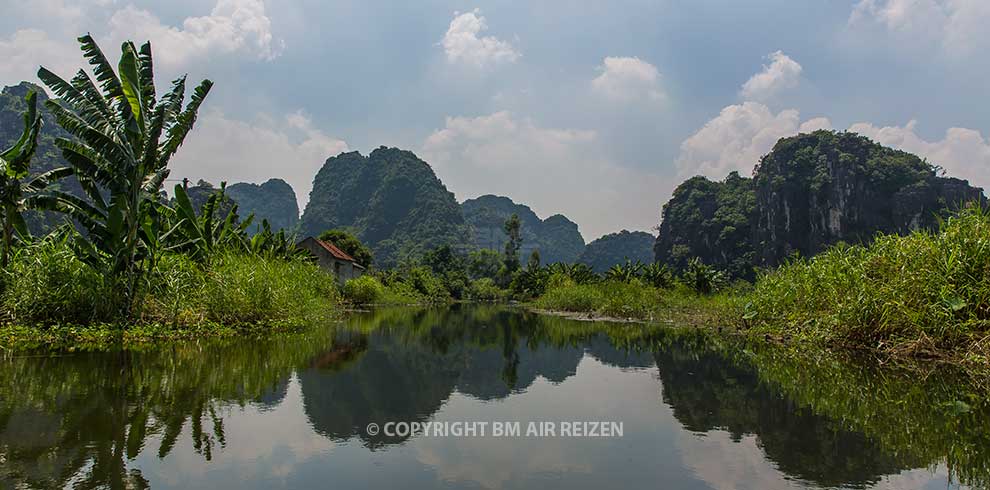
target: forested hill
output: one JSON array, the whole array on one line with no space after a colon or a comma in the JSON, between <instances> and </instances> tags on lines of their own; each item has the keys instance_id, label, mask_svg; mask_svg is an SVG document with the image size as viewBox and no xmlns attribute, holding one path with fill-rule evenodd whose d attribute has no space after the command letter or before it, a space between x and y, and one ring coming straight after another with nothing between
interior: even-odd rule
<instances>
[{"instance_id":1,"label":"forested hill","mask_svg":"<svg viewBox=\"0 0 990 490\"><path fill-rule=\"evenodd\" d=\"M289 184L281 179L271 179L259 185L251 183L236 183L227 186L226 192L229 197L238 203L240 216L246 216L252 212L255 216L253 230L258 230L263 219L267 219L273 230L284 229L288 231L294 231L299 221L299 211L295 192Z\"/></svg>"},{"instance_id":2,"label":"forested hill","mask_svg":"<svg viewBox=\"0 0 990 490\"><path fill-rule=\"evenodd\" d=\"M0 147L6 149L20 137L23 127L23 113L27 107L25 98L29 91L37 93L38 110L43 119L43 125L39 136L38 147L31 163L31 174L35 175L49 170L67 165L61 156L61 152L54 144L56 137L69 137L68 133L63 130L56 122L53 115L45 108L44 103L49 98L43 89L29 82L22 82L17 85L4 87L0 95ZM65 220L55 213L42 213L30 210L25 216L31 232L35 234L44 234ZM55 184L65 190L81 196L82 192L75 178L71 176Z\"/></svg>"},{"instance_id":3,"label":"forested hill","mask_svg":"<svg viewBox=\"0 0 990 490\"><path fill-rule=\"evenodd\" d=\"M652 247L655 239L653 235L640 231L631 231L623 230L619 232L605 235L588 244L578 261L592 267L596 272L603 273L615 264L623 264L627 261L640 262L647 264L653 262Z\"/></svg>"},{"instance_id":4,"label":"forested hill","mask_svg":"<svg viewBox=\"0 0 990 490\"><path fill-rule=\"evenodd\" d=\"M724 181L714 182L702 177L694 177L681 184L663 209L659 236L655 245L656 260L680 269L692 256L728 270L738 277L753 277L753 266L772 266L795 254L810 256L837 242L865 243L879 232L905 234L917 229L935 229L940 218L969 201L985 199L982 189L971 186L964 180L940 176L937 168L913 154L885 147L854 133L823 130L781 139L757 165L752 180L732 173Z\"/></svg>"},{"instance_id":5,"label":"forested hill","mask_svg":"<svg viewBox=\"0 0 990 490\"><path fill-rule=\"evenodd\" d=\"M328 229L348 228L373 249L376 264L388 266L409 255L416 255L444 244L463 250L470 246L469 233L459 206L454 197L436 176L430 166L411 152L393 148L380 147L366 157L357 152L344 153L328 159L316 176L310 198L303 213L300 226L302 236L316 235Z\"/></svg>"},{"instance_id":6,"label":"forested hill","mask_svg":"<svg viewBox=\"0 0 990 490\"><path fill-rule=\"evenodd\" d=\"M562 215L557 214L542 220L527 206L515 203L509 197L486 195L467 200L460 205L466 221L471 229L473 244L476 248L485 248L501 251L507 239L502 225L513 213L520 217L523 242L519 255L525 260L533 250L539 250L541 259L544 264L559 262L572 263L576 261L584 249L585 243L578 229L578 225Z\"/></svg>"}]
</instances>

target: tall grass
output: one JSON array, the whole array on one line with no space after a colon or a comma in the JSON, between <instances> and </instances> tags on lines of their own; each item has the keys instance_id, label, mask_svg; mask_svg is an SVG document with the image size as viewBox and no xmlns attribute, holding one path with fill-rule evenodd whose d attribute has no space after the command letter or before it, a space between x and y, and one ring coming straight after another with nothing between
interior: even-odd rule
<instances>
[{"instance_id":1,"label":"tall grass","mask_svg":"<svg viewBox=\"0 0 990 490\"><path fill-rule=\"evenodd\" d=\"M40 326L62 324L85 325L97 323L115 323L162 324L187 327L213 323L229 326L279 324L308 324L329 319L338 311L339 297L333 275L306 261L233 253L219 253L205 263L198 263L181 254L167 254L161 258L138 290L135 314L130 320L119 316L117 288L92 268L78 260L66 240L46 239L20 249L7 269L1 273L0 302L7 323Z\"/></svg>"},{"instance_id":2,"label":"tall grass","mask_svg":"<svg viewBox=\"0 0 990 490\"><path fill-rule=\"evenodd\" d=\"M652 319L661 306L664 292L657 288L644 284L637 280L626 281L610 280L586 284L578 284L564 276L557 274L551 277L545 294L535 300L533 304L536 308L557 311L594 313L600 315L621 318Z\"/></svg>"},{"instance_id":3,"label":"tall grass","mask_svg":"<svg viewBox=\"0 0 990 490\"><path fill-rule=\"evenodd\" d=\"M917 232L907 236L880 235L868 246L839 245L813 258L797 260L759 277L743 316L760 328L770 331L793 333L823 340L834 340L873 348L906 349L949 349L963 346L985 338L990 330L990 212L980 206L973 206L946 220L937 233Z\"/></svg>"}]
</instances>

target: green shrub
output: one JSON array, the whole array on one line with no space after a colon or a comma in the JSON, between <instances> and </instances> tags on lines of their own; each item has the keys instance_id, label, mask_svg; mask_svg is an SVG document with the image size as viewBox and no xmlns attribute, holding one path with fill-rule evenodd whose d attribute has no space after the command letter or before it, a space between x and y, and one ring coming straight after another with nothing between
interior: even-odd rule
<instances>
[{"instance_id":1,"label":"green shrub","mask_svg":"<svg viewBox=\"0 0 990 490\"><path fill-rule=\"evenodd\" d=\"M749 299L744 317L758 326L777 331L783 330L825 339L837 339L872 346L922 341L946 348L964 342L972 335L983 336L990 330L990 212L977 206L966 210L946 221L938 233L917 232L903 237L892 235L878 236L870 246L836 246L811 259L798 259L760 277Z\"/></svg>"},{"instance_id":2,"label":"green shrub","mask_svg":"<svg viewBox=\"0 0 990 490\"><path fill-rule=\"evenodd\" d=\"M77 259L75 253L64 240L52 238L18 249L15 253L7 269L1 272L3 288L0 298L5 315L9 321L26 324L88 323L111 321L123 306L116 301L121 295L113 293L113 285L90 267Z\"/></svg>"},{"instance_id":3,"label":"green shrub","mask_svg":"<svg viewBox=\"0 0 990 490\"><path fill-rule=\"evenodd\" d=\"M468 288L468 298L477 301L496 301L503 300L506 294L497 286L492 278L485 277L471 282Z\"/></svg>"},{"instance_id":4,"label":"green shrub","mask_svg":"<svg viewBox=\"0 0 990 490\"><path fill-rule=\"evenodd\" d=\"M548 281L551 285L543 296L537 299L533 304L539 308L558 311L585 312L615 317L645 319L653 318L662 306L663 294L661 290L645 284L635 279L628 281L607 281L591 284L576 284L562 276L556 274Z\"/></svg>"},{"instance_id":5,"label":"green shrub","mask_svg":"<svg viewBox=\"0 0 990 490\"><path fill-rule=\"evenodd\" d=\"M343 296L347 299L358 304L370 304L379 303L385 296L385 288L378 279L370 275L364 275L347 281L343 288Z\"/></svg>"},{"instance_id":6,"label":"green shrub","mask_svg":"<svg viewBox=\"0 0 990 490\"><path fill-rule=\"evenodd\" d=\"M241 254L220 254L210 261L203 286L202 305L208 319L225 324L255 324L267 322L292 322L307 323L325 320L332 316L339 298L335 277L313 264L300 260L273 259Z\"/></svg>"}]
</instances>

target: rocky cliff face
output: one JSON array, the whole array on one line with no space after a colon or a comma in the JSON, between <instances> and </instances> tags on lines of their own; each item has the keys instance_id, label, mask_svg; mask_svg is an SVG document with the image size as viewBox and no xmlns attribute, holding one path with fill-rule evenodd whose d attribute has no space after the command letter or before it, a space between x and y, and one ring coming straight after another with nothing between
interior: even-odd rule
<instances>
[{"instance_id":1,"label":"rocky cliff face","mask_svg":"<svg viewBox=\"0 0 990 490\"><path fill-rule=\"evenodd\" d=\"M258 231L263 219L267 219L273 230L284 229L288 231L294 231L299 220L299 211L295 193L291 186L282 179L271 179L260 185L251 183L238 183L227 186L226 191L228 196L239 204L239 214L244 217L253 212L255 216L253 230Z\"/></svg>"},{"instance_id":2,"label":"rocky cliff face","mask_svg":"<svg viewBox=\"0 0 990 490\"><path fill-rule=\"evenodd\" d=\"M520 251L520 259L525 262L533 250L539 250L542 263L547 264L557 262L573 263L577 260L585 245L577 225L562 215L554 215L542 221L528 206L515 203L507 197L488 195L464 201L461 206L465 219L470 226L474 247L501 251L508 238L503 230L503 224L513 213L520 217L523 242Z\"/></svg>"},{"instance_id":3,"label":"rocky cliff face","mask_svg":"<svg viewBox=\"0 0 990 490\"><path fill-rule=\"evenodd\" d=\"M983 197L982 189L969 186L966 181L938 176L932 165L912 154L882 146L856 134L817 131L779 140L772 152L761 160L754 173L756 216L753 230L755 247L760 264L776 265L795 252L803 256L810 256L837 242L866 243L877 233L905 234L915 230L936 228L939 218L962 204Z\"/></svg>"},{"instance_id":4,"label":"rocky cliff face","mask_svg":"<svg viewBox=\"0 0 990 490\"><path fill-rule=\"evenodd\" d=\"M430 166L411 152L393 148L380 147L366 157L357 152L343 153L328 160L315 177L310 199L301 218L300 227L303 236L315 236L329 229L348 228L373 250L376 264L385 266L392 265L405 256L417 255L441 245L450 245L458 249L466 249L469 245L468 230L459 206L454 197L436 176Z\"/></svg>"},{"instance_id":5,"label":"rocky cliff face","mask_svg":"<svg viewBox=\"0 0 990 490\"><path fill-rule=\"evenodd\" d=\"M602 273L617 264L623 264L627 261L647 263L653 262L653 254L652 249L655 237L648 233L640 231L632 231L623 230L618 233L607 234L588 244L580 257L579 262L586 264L597 272Z\"/></svg>"},{"instance_id":6,"label":"rocky cliff face","mask_svg":"<svg viewBox=\"0 0 990 490\"><path fill-rule=\"evenodd\" d=\"M728 271L736 277L752 278L755 255L752 244L752 225L755 220L755 195L752 179L742 177L736 172L732 172L724 181L715 182L700 176L689 179L676 188L671 199L663 208L659 235L654 246L655 259L679 271L684 269L692 258L699 257L706 263Z\"/></svg>"},{"instance_id":7,"label":"rocky cliff face","mask_svg":"<svg viewBox=\"0 0 990 490\"><path fill-rule=\"evenodd\" d=\"M732 174L722 183L696 176L682 184L664 207L660 232L654 251L658 260L679 269L693 256L727 270L737 277L752 277L754 266L775 266L794 253L809 257L838 242L866 243L877 233L905 234L918 229L935 229L939 219L965 203L979 199L985 200L982 189L970 186L966 181L937 175L936 168L914 155L882 146L854 133L818 131L779 140L771 152L761 159L751 180Z\"/></svg>"}]
</instances>

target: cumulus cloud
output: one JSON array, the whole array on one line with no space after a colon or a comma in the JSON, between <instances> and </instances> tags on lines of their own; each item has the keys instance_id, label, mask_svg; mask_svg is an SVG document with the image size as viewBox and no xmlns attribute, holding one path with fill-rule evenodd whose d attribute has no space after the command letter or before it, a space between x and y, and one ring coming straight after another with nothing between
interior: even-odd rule
<instances>
[{"instance_id":1,"label":"cumulus cloud","mask_svg":"<svg viewBox=\"0 0 990 490\"><path fill-rule=\"evenodd\" d=\"M927 159L930 163L942 166L950 176L969 180L971 184L990 190L990 139L984 137L979 131L957 127L949 128L941 140L927 141L919 136L915 131L917 122L913 119L904 126L895 126L879 127L864 122L853 124L848 130L864 135L882 144L916 154Z\"/></svg>"},{"instance_id":2,"label":"cumulus cloud","mask_svg":"<svg viewBox=\"0 0 990 490\"><path fill-rule=\"evenodd\" d=\"M855 30L878 29L880 34L902 46L917 49L927 49L933 46L953 57L962 58L982 54L990 46L990 42L985 34L985 27L990 20L990 3L985 0L860 0L854 7L849 19L849 26Z\"/></svg>"},{"instance_id":3,"label":"cumulus cloud","mask_svg":"<svg viewBox=\"0 0 990 490\"><path fill-rule=\"evenodd\" d=\"M777 51L767 56L771 63L763 66L763 70L759 73L753 75L742 87L740 94L745 100L764 101L768 100L784 90L793 88L798 85L802 71L802 66L781 51Z\"/></svg>"},{"instance_id":4,"label":"cumulus cloud","mask_svg":"<svg viewBox=\"0 0 990 490\"><path fill-rule=\"evenodd\" d=\"M703 127L682 143L677 163L682 176L702 175L715 179L721 179L734 169L744 175L749 175L761 157L770 151L775 143L781 138L819 129L831 129L831 123L827 118L819 117L801 123L799 111L790 109L774 113L765 105L757 102L746 102L723 108L719 115L706 123Z\"/></svg>"},{"instance_id":5,"label":"cumulus cloud","mask_svg":"<svg viewBox=\"0 0 990 490\"><path fill-rule=\"evenodd\" d=\"M81 64L77 49L69 49L69 40L60 40L51 38L45 31L30 28L16 31L6 39L0 38L0 80L7 83L16 83L22 80L37 81L36 74L39 66L43 66L57 73L69 75L77 71Z\"/></svg>"},{"instance_id":6,"label":"cumulus cloud","mask_svg":"<svg viewBox=\"0 0 990 490\"><path fill-rule=\"evenodd\" d=\"M261 183L271 178L283 178L293 187L301 208L308 200L313 178L328 157L347 151L348 147L344 141L327 135L315 127L307 115L300 111L278 118L265 114L258 115L251 123L233 119L216 109L205 112L197 121L196 127L173 160L171 178L205 179L217 185L220 181Z\"/></svg>"},{"instance_id":7,"label":"cumulus cloud","mask_svg":"<svg viewBox=\"0 0 990 490\"><path fill-rule=\"evenodd\" d=\"M600 68L601 74L592 80L592 86L595 91L611 99L625 102L637 100L660 100L665 97L659 85L660 73L655 66L636 57L605 57Z\"/></svg>"},{"instance_id":8,"label":"cumulus cloud","mask_svg":"<svg viewBox=\"0 0 990 490\"><path fill-rule=\"evenodd\" d=\"M486 19L480 13L479 8L473 11L461 14L456 12L454 18L450 23L447 31L440 43L444 49L448 62L465 64L477 67L484 67L517 61L521 55L511 44L492 36L479 37L480 34L488 29Z\"/></svg>"},{"instance_id":9,"label":"cumulus cloud","mask_svg":"<svg viewBox=\"0 0 990 490\"><path fill-rule=\"evenodd\" d=\"M180 27L166 25L152 12L129 5L115 12L110 19L110 39L117 40L133 39L137 40L150 39L155 47L155 61L167 67L178 67L192 59L203 59L220 54L242 53L263 60L272 60L280 54L283 46L272 34L270 18L266 14L264 2L260 0L218 0L210 15L186 18Z\"/></svg>"},{"instance_id":10,"label":"cumulus cloud","mask_svg":"<svg viewBox=\"0 0 990 490\"><path fill-rule=\"evenodd\" d=\"M657 188L663 185L657 176L619 166L602 152L598 134L591 130L540 127L528 119L521 119L509 112L503 111L477 117L448 117L444 128L437 130L424 141L421 154L435 169L448 188L456 192L459 200L490 193L505 195L532 206L542 217L561 212L580 224L582 233L588 240L622 228L649 230L655 224L659 210L643 205L642 196L656 194Z\"/></svg>"}]
</instances>

